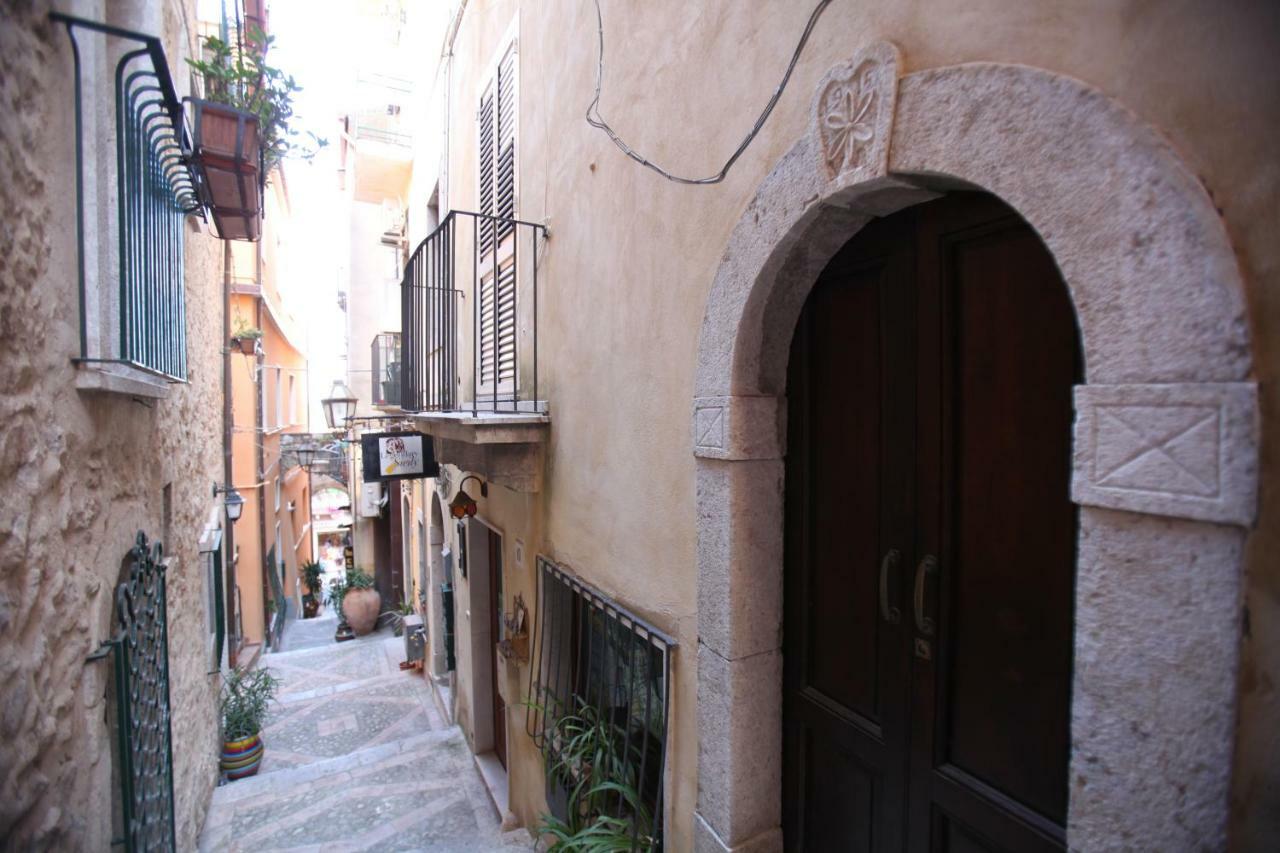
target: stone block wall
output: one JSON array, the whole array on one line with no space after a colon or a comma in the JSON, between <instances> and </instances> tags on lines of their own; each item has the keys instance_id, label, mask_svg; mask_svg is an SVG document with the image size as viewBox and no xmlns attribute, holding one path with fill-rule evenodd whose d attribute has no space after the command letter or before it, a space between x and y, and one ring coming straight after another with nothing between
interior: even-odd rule
<instances>
[{"instance_id":1,"label":"stone block wall","mask_svg":"<svg viewBox=\"0 0 1280 853\"><path fill-rule=\"evenodd\" d=\"M115 733L110 723L111 663L84 661L113 631L114 589L137 530L163 542L170 562L168 599L175 804L178 847L193 850L216 777L218 676L210 674L204 581L196 544L215 507L210 485L221 480L221 247L203 223L187 220L185 272L189 382L170 386L164 400L77 390L78 319L73 67L67 33L48 21L49 3L17 0L0 7L0 246L0 482L5 486L0 515L0 837L15 848L106 850L118 829L120 806L113 769ZM171 68L181 89L189 77L181 69L193 43L194 3L157 3L147 15L162 29ZM74 13L102 21L102 3L59 4ZM81 44L100 37L85 33Z\"/></svg>"}]
</instances>

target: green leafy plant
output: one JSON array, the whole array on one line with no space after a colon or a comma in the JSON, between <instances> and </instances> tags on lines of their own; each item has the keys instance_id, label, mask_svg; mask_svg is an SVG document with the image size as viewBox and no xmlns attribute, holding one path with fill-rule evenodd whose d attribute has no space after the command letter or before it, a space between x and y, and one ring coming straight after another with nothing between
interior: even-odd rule
<instances>
[{"instance_id":1,"label":"green leafy plant","mask_svg":"<svg viewBox=\"0 0 1280 853\"><path fill-rule=\"evenodd\" d=\"M576 709L571 713L562 713L558 702L548 715L553 721L544 736L543 752L548 780L567 791L567 816L563 818L544 813L538 828L540 835L553 839L548 850L581 853L608 853L612 851L652 851L657 849L657 840L649 834L652 824L651 815L638 789L639 748L595 706L575 697ZM547 714L548 708L534 705Z\"/></svg>"},{"instance_id":2,"label":"green leafy plant","mask_svg":"<svg viewBox=\"0 0 1280 853\"><path fill-rule=\"evenodd\" d=\"M203 78L205 98L254 114L259 119L259 139L263 154L264 172L269 173L287 154L296 153L305 158L311 158L327 141L309 133L310 145L299 144L299 132L292 127L294 95L301 90L294 77L267 63L266 56L275 39L252 25L246 36L246 49L239 50L231 44L214 36L206 37L204 45L206 59L186 61Z\"/></svg>"},{"instance_id":3,"label":"green leafy plant","mask_svg":"<svg viewBox=\"0 0 1280 853\"><path fill-rule=\"evenodd\" d=\"M393 627L395 636L402 636L404 629L404 621L406 616L413 614L413 608L411 604L407 602L401 602L396 609L383 611L379 616L379 620L386 618Z\"/></svg>"},{"instance_id":4,"label":"green leafy plant","mask_svg":"<svg viewBox=\"0 0 1280 853\"><path fill-rule=\"evenodd\" d=\"M346 574L346 582L348 589L370 589L375 587L375 578L360 567L356 566L348 570Z\"/></svg>"},{"instance_id":5,"label":"green leafy plant","mask_svg":"<svg viewBox=\"0 0 1280 853\"><path fill-rule=\"evenodd\" d=\"M265 669L235 669L224 679L220 700L219 709L223 725L223 738L227 741L242 740L260 732L271 702L274 698L281 682Z\"/></svg>"},{"instance_id":6,"label":"green leafy plant","mask_svg":"<svg viewBox=\"0 0 1280 853\"><path fill-rule=\"evenodd\" d=\"M262 338L264 334L263 330L257 327L250 326L242 321L237 321L237 325L232 334L233 339L258 339Z\"/></svg>"},{"instance_id":7,"label":"green leafy plant","mask_svg":"<svg viewBox=\"0 0 1280 853\"><path fill-rule=\"evenodd\" d=\"M319 562L313 561L308 561L301 566L304 581L309 591L309 595L317 596L322 587L322 581L323 567Z\"/></svg>"},{"instance_id":8,"label":"green leafy plant","mask_svg":"<svg viewBox=\"0 0 1280 853\"><path fill-rule=\"evenodd\" d=\"M326 601L333 607L336 612L341 613L343 599L347 591L347 582L342 578L338 578L331 581L329 585Z\"/></svg>"}]
</instances>

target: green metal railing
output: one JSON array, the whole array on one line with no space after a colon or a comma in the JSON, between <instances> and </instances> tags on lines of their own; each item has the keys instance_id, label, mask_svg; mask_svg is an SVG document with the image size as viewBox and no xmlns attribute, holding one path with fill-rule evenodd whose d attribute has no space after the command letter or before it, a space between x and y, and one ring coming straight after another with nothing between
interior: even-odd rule
<instances>
[{"instance_id":1,"label":"green metal railing","mask_svg":"<svg viewBox=\"0 0 1280 853\"><path fill-rule=\"evenodd\" d=\"M116 590L116 634L88 659L93 662L110 656L113 661L120 789L123 812L123 837L115 841L129 851L163 851L176 849L173 801L172 755L167 634L167 607L165 574L160 543L149 544L145 533L139 531L128 557L129 573Z\"/></svg>"},{"instance_id":2,"label":"green metal railing","mask_svg":"<svg viewBox=\"0 0 1280 853\"><path fill-rule=\"evenodd\" d=\"M187 373L185 323L183 225L185 215L201 213L196 172L190 168L187 157L190 147L183 124L182 111L160 41L155 37L55 12L50 19L65 25L72 45L74 62L77 201L77 226L79 241L80 330L80 362L124 363L172 381L185 381ZM79 28L142 44L138 49L126 51L116 63L114 81L117 147L117 184L119 261L118 338L101 344L96 355L90 353L86 308L84 238L85 221L84 148L81 59L75 31Z\"/></svg>"}]
</instances>

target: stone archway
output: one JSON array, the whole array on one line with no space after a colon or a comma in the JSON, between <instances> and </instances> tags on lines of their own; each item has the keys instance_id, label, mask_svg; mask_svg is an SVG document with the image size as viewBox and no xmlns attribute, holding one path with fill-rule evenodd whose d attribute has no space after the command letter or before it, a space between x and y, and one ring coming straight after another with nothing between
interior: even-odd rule
<instances>
[{"instance_id":1,"label":"stone archway","mask_svg":"<svg viewBox=\"0 0 1280 853\"><path fill-rule=\"evenodd\" d=\"M901 75L894 46L880 42L829 73L818 87L809 129L766 177L731 236L710 295L701 332L693 416L697 480L699 602L697 847L700 851L780 849L782 498L786 358L795 320L817 275L836 250L869 221L958 187L991 191L1020 212L1048 245L1068 284L1082 332L1087 380L1078 388L1072 497L1080 505L1068 843L1074 849L1100 849L1127 838L1156 850L1225 847L1235 707L1243 544L1256 504L1257 412L1242 286L1232 247L1208 195L1166 142L1129 112L1081 82L1025 66L970 64Z\"/></svg>"}]
</instances>

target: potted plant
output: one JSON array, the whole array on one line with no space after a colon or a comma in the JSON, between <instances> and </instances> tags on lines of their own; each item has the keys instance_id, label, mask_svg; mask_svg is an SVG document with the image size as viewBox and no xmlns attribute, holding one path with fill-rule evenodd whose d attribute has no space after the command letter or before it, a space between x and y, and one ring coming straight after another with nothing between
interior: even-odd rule
<instances>
[{"instance_id":1,"label":"potted plant","mask_svg":"<svg viewBox=\"0 0 1280 853\"><path fill-rule=\"evenodd\" d=\"M354 567L347 572L346 588L341 601L341 610L351 628L357 636L363 636L371 632L376 624L381 610L381 595L374 587L375 578L359 567Z\"/></svg>"},{"instance_id":2,"label":"potted plant","mask_svg":"<svg viewBox=\"0 0 1280 853\"><path fill-rule=\"evenodd\" d=\"M253 356L257 351L258 341L262 338L264 333L260 328L249 326L241 320L232 335L231 343L243 354Z\"/></svg>"},{"instance_id":3,"label":"potted plant","mask_svg":"<svg viewBox=\"0 0 1280 853\"><path fill-rule=\"evenodd\" d=\"M304 618L314 618L318 613L322 591L322 580L323 566L317 561L308 561L301 566L303 578L308 590L303 599Z\"/></svg>"},{"instance_id":4,"label":"potted plant","mask_svg":"<svg viewBox=\"0 0 1280 853\"><path fill-rule=\"evenodd\" d=\"M211 36L204 39L205 59L187 61L204 81L204 98L192 98L192 160L201 177L200 190L221 239L258 240L261 232L262 191L267 174L293 149L296 132L290 128L293 95L300 90L293 77L267 64L266 55L273 41L256 26L250 26L244 50L238 50L224 40Z\"/></svg>"},{"instance_id":5,"label":"potted plant","mask_svg":"<svg viewBox=\"0 0 1280 853\"><path fill-rule=\"evenodd\" d=\"M257 774L265 750L261 735L262 726L271 702L281 682L264 669L235 669L224 680L219 707L222 723L223 746L219 765L228 780L234 780Z\"/></svg>"},{"instance_id":6,"label":"potted plant","mask_svg":"<svg viewBox=\"0 0 1280 853\"><path fill-rule=\"evenodd\" d=\"M347 583L345 578L339 577L330 581L326 601L338 617L338 623L335 633L335 641L342 642L353 639L355 635L347 621L343 611L343 603L347 590Z\"/></svg>"}]
</instances>

